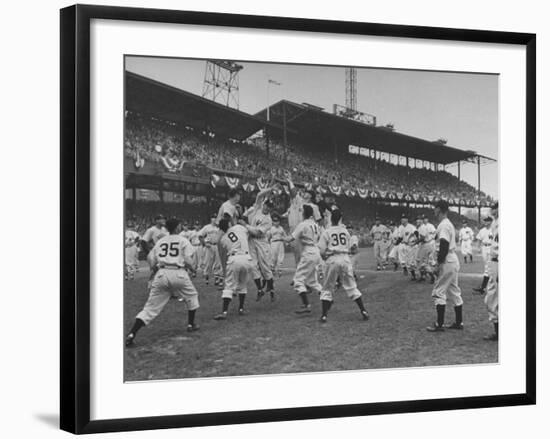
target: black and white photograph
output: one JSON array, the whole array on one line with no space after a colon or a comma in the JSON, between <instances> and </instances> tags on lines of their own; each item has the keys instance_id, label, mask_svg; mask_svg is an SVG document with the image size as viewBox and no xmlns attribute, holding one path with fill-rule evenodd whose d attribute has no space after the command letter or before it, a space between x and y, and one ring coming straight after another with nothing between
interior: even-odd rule
<instances>
[{"instance_id":1,"label":"black and white photograph","mask_svg":"<svg viewBox=\"0 0 550 439\"><path fill-rule=\"evenodd\" d=\"M120 270L124 272L123 296L124 378L126 382L160 380L492 364L499 364L499 75L494 73L396 69L382 67L278 63L246 60L184 58L125 55L124 60L124 142L119 153L124 155L124 188L114 188L124 200L124 233L120 238Z\"/></svg>"}]
</instances>

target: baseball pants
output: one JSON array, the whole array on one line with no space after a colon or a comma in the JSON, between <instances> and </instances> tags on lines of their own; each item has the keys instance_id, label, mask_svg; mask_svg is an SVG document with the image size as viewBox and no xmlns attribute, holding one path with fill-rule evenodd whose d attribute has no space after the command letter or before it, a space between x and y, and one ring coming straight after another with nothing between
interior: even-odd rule
<instances>
[{"instance_id":1,"label":"baseball pants","mask_svg":"<svg viewBox=\"0 0 550 439\"><path fill-rule=\"evenodd\" d=\"M213 275L217 277L222 277L223 273L222 272L217 245L209 244L204 249L204 264L203 275L206 276Z\"/></svg>"},{"instance_id":2,"label":"baseball pants","mask_svg":"<svg viewBox=\"0 0 550 439\"><path fill-rule=\"evenodd\" d=\"M148 299L140 313L135 317L141 320L147 325L159 315L172 296L176 297L186 303L188 310L194 310L199 308L198 293L191 281L187 272L183 269L160 269L156 274L152 282Z\"/></svg>"},{"instance_id":3,"label":"baseball pants","mask_svg":"<svg viewBox=\"0 0 550 439\"><path fill-rule=\"evenodd\" d=\"M347 295L351 300L355 300L361 296L361 292L357 289L357 285L353 275L352 263L348 255L334 255L327 259L326 264L325 277L320 296L320 300L332 301L337 288L336 286L338 278L339 279L343 288Z\"/></svg>"},{"instance_id":4,"label":"baseball pants","mask_svg":"<svg viewBox=\"0 0 550 439\"><path fill-rule=\"evenodd\" d=\"M222 298L227 298L232 299L233 294L247 294L247 284L249 280L252 269L252 261L249 255L235 255L228 258L226 266L226 274L224 288L222 292Z\"/></svg>"},{"instance_id":5,"label":"baseball pants","mask_svg":"<svg viewBox=\"0 0 550 439\"><path fill-rule=\"evenodd\" d=\"M435 241L430 241L432 242L423 243L419 245L417 256L417 268L421 271L429 273L433 271L433 267L435 263Z\"/></svg>"},{"instance_id":6,"label":"baseball pants","mask_svg":"<svg viewBox=\"0 0 550 439\"><path fill-rule=\"evenodd\" d=\"M398 260L402 267L407 267L408 255L410 248L407 244L404 243L400 243L397 248L397 252Z\"/></svg>"},{"instance_id":7,"label":"baseball pants","mask_svg":"<svg viewBox=\"0 0 550 439\"><path fill-rule=\"evenodd\" d=\"M322 262L318 248L313 246L306 246L302 251L301 257L299 262L293 279L294 287L297 293L307 292L308 288L315 292L319 292L323 289L318 280L317 272L317 268Z\"/></svg>"},{"instance_id":8,"label":"baseball pants","mask_svg":"<svg viewBox=\"0 0 550 439\"><path fill-rule=\"evenodd\" d=\"M446 305L447 299L450 299L454 306L459 306L463 304L460 287L458 285L458 276L460 265L454 253L453 256L449 255L444 263L440 265L438 276L435 281L432 293L432 297L434 298L435 305Z\"/></svg>"},{"instance_id":9,"label":"baseball pants","mask_svg":"<svg viewBox=\"0 0 550 439\"><path fill-rule=\"evenodd\" d=\"M285 254L284 241L272 241L270 245L271 245L271 253L273 262L273 266L272 270L277 271L281 270Z\"/></svg>"},{"instance_id":10,"label":"baseball pants","mask_svg":"<svg viewBox=\"0 0 550 439\"><path fill-rule=\"evenodd\" d=\"M388 244L384 242L381 240L376 240L373 247L374 251L374 255L376 260L377 266L380 266L385 264L387 258L388 250Z\"/></svg>"},{"instance_id":11,"label":"baseball pants","mask_svg":"<svg viewBox=\"0 0 550 439\"><path fill-rule=\"evenodd\" d=\"M489 316L489 320L493 323L498 323L498 282L499 278L498 273L498 262L494 261L489 261L489 280L487 286L486 294L484 300L487 307L488 312Z\"/></svg>"},{"instance_id":12,"label":"baseball pants","mask_svg":"<svg viewBox=\"0 0 550 439\"><path fill-rule=\"evenodd\" d=\"M463 256L470 255L472 255L472 245L471 241L462 241L461 244L461 252Z\"/></svg>"},{"instance_id":13,"label":"baseball pants","mask_svg":"<svg viewBox=\"0 0 550 439\"><path fill-rule=\"evenodd\" d=\"M135 274L136 269L139 265L138 257L139 251L137 245L133 245L125 248L125 262L127 273L132 276Z\"/></svg>"},{"instance_id":14,"label":"baseball pants","mask_svg":"<svg viewBox=\"0 0 550 439\"><path fill-rule=\"evenodd\" d=\"M484 261L484 276L489 276L489 272L490 268L489 266L490 258L490 245L483 245L482 243L481 250L482 257Z\"/></svg>"},{"instance_id":15,"label":"baseball pants","mask_svg":"<svg viewBox=\"0 0 550 439\"><path fill-rule=\"evenodd\" d=\"M267 280L273 279L271 250L269 242L255 239L251 239L249 242L249 252L252 259L252 275L254 280L262 277Z\"/></svg>"},{"instance_id":16,"label":"baseball pants","mask_svg":"<svg viewBox=\"0 0 550 439\"><path fill-rule=\"evenodd\" d=\"M417 257L419 249L419 245L412 245L414 246L409 246L408 251L406 257L406 262L407 268L413 270L417 268Z\"/></svg>"}]
</instances>

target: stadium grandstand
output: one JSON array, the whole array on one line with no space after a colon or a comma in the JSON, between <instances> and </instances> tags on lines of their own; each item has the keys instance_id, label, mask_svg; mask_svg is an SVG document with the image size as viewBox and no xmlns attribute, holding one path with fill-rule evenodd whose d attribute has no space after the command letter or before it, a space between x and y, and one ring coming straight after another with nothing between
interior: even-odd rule
<instances>
[{"instance_id":1,"label":"stadium grandstand","mask_svg":"<svg viewBox=\"0 0 550 439\"><path fill-rule=\"evenodd\" d=\"M279 182L279 195L276 200L277 210L282 214L288 206L288 187L284 184L289 173L296 185L317 191L319 200L330 196L346 210L359 230L366 227L376 216L395 221L403 211L412 215L427 212L435 201L445 198L454 209L456 222L464 208L477 210L478 214L492 203L492 199L480 190L481 166L494 160L476 153L399 133L388 127L369 125L327 112L313 105L282 100L255 114L245 113L191 93L130 72L125 73L125 133L124 142L125 154L126 216L134 218L145 227L149 221L146 212L178 215L185 210L185 220L206 223L209 214L215 211L230 188L240 188L244 195L244 203L251 203L257 190ZM460 163L476 163L478 170L478 186L474 187L460 179ZM449 164L458 164L458 177L444 169Z\"/></svg>"}]
</instances>

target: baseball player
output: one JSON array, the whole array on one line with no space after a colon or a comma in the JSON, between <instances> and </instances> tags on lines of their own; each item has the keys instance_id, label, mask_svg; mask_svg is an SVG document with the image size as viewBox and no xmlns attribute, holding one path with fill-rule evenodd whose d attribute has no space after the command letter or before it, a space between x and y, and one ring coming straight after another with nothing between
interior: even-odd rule
<instances>
[{"instance_id":1,"label":"baseball player","mask_svg":"<svg viewBox=\"0 0 550 439\"><path fill-rule=\"evenodd\" d=\"M125 280L133 280L136 272L139 265L138 256L139 251L138 244L140 240L140 236L134 229L134 223L130 219L127 223L127 228L125 232Z\"/></svg>"},{"instance_id":2,"label":"baseball player","mask_svg":"<svg viewBox=\"0 0 550 439\"><path fill-rule=\"evenodd\" d=\"M221 266L219 258L218 244L221 232L217 225L216 221L217 215L211 215L211 222L203 227L198 234L202 245L204 249L205 260L204 264L203 275L206 285L208 285L210 275L214 275L214 285L219 285L223 280Z\"/></svg>"},{"instance_id":3,"label":"baseball player","mask_svg":"<svg viewBox=\"0 0 550 439\"><path fill-rule=\"evenodd\" d=\"M499 222L498 201L492 208L491 213L494 219L491 225L492 242L489 254L489 269L488 267L489 280L487 286L487 291L484 299L489 315L489 321L493 323L494 329L494 333L484 337L485 340L492 341L498 341L498 293L499 271L498 258L499 260Z\"/></svg>"},{"instance_id":4,"label":"baseball player","mask_svg":"<svg viewBox=\"0 0 550 439\"><path fill-rule=\"evenodd\" d=\"M275 300L273 275L272 270L272 262L271 247L266 237L272 226L272 220L270 214L274 204L266 197L273 192L271 187L258 192L254 205L244 214L248 219L248 225L242 220L238 222L247 228L249 235L249 245L250 255L252 259L252 275L257 288L257 300L261 299L265 293L263 289L262 279L266 280L267 290L273 302Z\"/></svg>"},{"instance_id":5,"label":"baseball player","mask_svg":"<svg viewBox=\"0 0 550 439\"><path fill-rule=\"evenodd\" d=\"M354 279L357 280L357 274L356 274L358 266L359 258L359 239L355 231L354 227L351 225L347 227L350 235L350 251L349 251L354 275Z\"/></svg>"},{"instance_id":6,"label":"baseball player","mask_svg":"<svg viewBox=\"0 0 550 439\"><path fill-rule=\"evenodd\" d=\"M294 185L289 175L287 173L287 180L290 191L290 206L288 212L288 220L290 233L292 233L303 220L303 206L306 205L311 206L313 213L312 217L315 222L320 222L322 218L317 205L313 203L315 196L315 191L305 191L300 194L298 190ZM296 266L299 263L301 256L300 240L295 240L293 244L293 249Z\"/></svg>"},{"instance_id":7,"label":"baseball player","mask_svg":"<svg viewBox=\"0 0 550 439\"><path fill-rule=\"evenodd\" d=\"M377 265L376 270L379 271L383 268L385 268L385 265L387 256L386 252L387 246L384 242L384 236L387 232L387 227L381 223L381 219L377 217L373 226L370 232L370 234L374 242L373 250Z\"/></svg>"},{"instance_id":8,"label":"baseball player","mask_svg":"<svg viewBox=\"0 0 550 439\"><path fill-rule=\"evenodd\" d=\"M222 250L227 255L227 259L225 283L222 295L222 312L214 317L215 320L227 320L228 309L234 295L238 295L239 302L238 315L245 315L245 311L244 306L247 293L247 284L249 280L249 274L252 270L252 260L249 253L249 232L245 226L238 224L230 227L231 222L231 218L223 218L218 225L223 234L219 243Z\"/></svg>"},{"instance_id":9,"label":"baseball player","mask_svg":"<svg viewBox=\"0 0 550 439\"><path fill-rule=\"evenodd\" d=\"M268 233L268 239L270 243L271 248L272 260L273 264L272 267L272 271L281 277L282 273L281 268L284 260L285 252L284 242L287 236L287 235L284 229L281 225L281 221L280 216L276 214L272 214L272 219L273 225Z\"/></svg>"},{"instance_id":10,"label":"baseball player","mask_svg":"<svg viewBox=\"0 0 550 439\"><path fill-rule=\"evenodd\" d=\"M326 257L326 273L320 296L322 308L321 323L326 323L328 312L333 302L333 296L336 291L338 282L343 287L348 297L356 303L361 313L363 320L368 320L369 316L363 304L361 292L358 290L350 258L350 235L345 226L341 224L342 214L340 210L336 209L331 211L331 221L332 225L321 234L318 245L321 255Z\"/></svg>"},{"instance_id":11,"label":"baseball player","mask_svg":"<svg viewBox=\"0 0 550 439\"><path fill-rule=\"evenodd\" d=\"M159 239L168 234L168 232L165 226L166 224L166 218L160 214L155 217L155 224L148 229L147 229L142 238L141 244L142 248L147 255L151 249L152 249Z\"/></svg>"},{"instance_id":12,"label":"baseball player","mask_svg":"<svg viewBox=\"0 0 550 439\"><path fill-rule=\"evenodd\" d=\"M398 250L399 246L399 229L392 221L390 224L390 237L389 246L388 259L394 266L394 271L397 271L399 264Z\"/></svg>"},{"instance_id":13,"label":"baseball player","mask_svg":"<svg viewBox=\"0 0 550 439\"><path fill-rule=\"evenodd\" d=\"M422 224L422 220L419 216L416 219L414 232L410 235L407 243L409 247L406 253L407 263L407 269L411 276L411 281L417 281L416 277L417 259L419 249L420 239L418 229Z\"/></svg>"},{"instance_id":14,"label":"baseball player","mask_svg":"<svg viewBox=\"0 0 550 439\"><path fill-rule=\"evenodd\" d=\"M458 274L460 267L458 256L456 254L456 243L455 230L454 226L448 218L448 213L449 207L447 201L441 200L435 204L435 216L439 222L436 232L437 248L437 264L435 270L437 277L435 281L432 293L434 300L437 316L437 321L426 329L430 332L443 332L445 328L450 329L463 330L463 301L461 295L461 291L458 285ZM444 327L445 313L446 303L449 298L454 305L455 317L455 323Z\"/></svg>"},{"instance_id":15,"label":"baseball player","mask_svg":"<svg viewBox=\"0 0 550 439\"><path fill-rule=\"evenodd\" d=\"M465 219L462 224L462 227L459 232L459 241L462 255L464 259L464 263L468 263L468 256L471 263L473 262L472 245L474 237L474 233L472 229L468 225Z\"/></svg>"},{"instance_id":16,"label":"baseball player","mask_svg":"<svg viewBox=\"0 0 550 439\"><path fill-rule=\"evenodd\" d=\"M489 280L489 269L490 255L491 247L493 243L493 236L491 228L493 220L490 216L483 219L484 226L478 233L476 237L480 244L481 252L484 263L484 274L481 286L472 290L481 295L485 294L487 285Z\"/></svg>"},{"instance_id":17,"label":"baseball player","mask_svg":"<svg viewBox=\"0 0 550 439\"><path fill-rule=\"evenodd\" d=\"M155 273L150 290L148 299L143 308L136 317L134 324L126 338L125 344L128 348L134 344L136 334L142 327L150 324L160 313L172 297L176 297L187 304L188 316L187 332L194 332L200 328L195 322L195 314L199 306L198 294L186 270L195 271L195 261L193 257L193 249L189 241L178 234L179 224L178 219L170 219L165 223L169 234L159 239L148 255L148 261L151 268Z\"/></svg>"},{"instance_id":18,"label":"baseball player","mask_svg":"<svg viewBox=\"0 0 550 439\"><path fill-rule=\"evenodd\" d=\"M417 255L417 264L420 274L419 281L423 281L428 274L432 284L435 282L435 277L433 273L433 267L435 262L434 258L435 252L435 240L436 229L429 221L428 216L423 216L422 223L418 228L419 242L419 247Z\"/></svg>"},{"instance_id":19,"label":"baseball player","mask_svg":"<svg viewBox=\"0 0 550 439\"><path fill-rule=\"evenodd\" d=\"M308 292L321 292L321 286L319 283L317 275L317 268L321 261L321 257L317 244L320 232L318 224L314 219L314 211L311 205L305 204L303 207L303 221L297 225L291 235L287 238L287 242L298 241L301 249L301 256L294 276L293 283L295 289L302 301L302 306L295 312L298 314L311 313L311 306L308 299Z\"/></svg>"},{"instance_id":20,"label":"baseball player","mask_svg":"<svg viewBox=\"0 0 550 439\"><path fill-rule=\"evenodd\" d=\"M409 258L409 253L410 249L409 240L411 236L412 236L416 229L413 225L409 223L407 214L403 214L401 218L401 224L398 229L398 243L397 254L399 262L403 270L403 274L406 275L408 274L407 265Z\"/></svg>"},{"instance_id":21,"label":"baseball player","mask_svg":"<svg viewBox=\"0 0 550 439\"><path fill-rule=\"evenodd\" d=\"M238 205L240 201L240 194L237 189L230 189L228 193L228 199L220 206L216 220L217 224L225 216L223 215L228 215L231 221L231 225L235 225L237 223L238 215Z\"/></svg>"}]
</instances>

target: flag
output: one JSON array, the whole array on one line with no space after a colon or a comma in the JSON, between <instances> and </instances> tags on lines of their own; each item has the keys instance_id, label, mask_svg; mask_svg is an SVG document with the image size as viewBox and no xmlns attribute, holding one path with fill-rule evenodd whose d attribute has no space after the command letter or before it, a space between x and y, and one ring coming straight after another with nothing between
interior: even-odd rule
<instances>
[{"instance_id":1,"label":"flag","mask_svg":"<svg viewBox=\"0 0 550 439\"><path fill-rule=\"evenodd\" d=\"M239 178L233 177L228 177L226 176L225 178L226 182L231 189L236 188L239 183Z\"/></svg>"}]
</instances>

